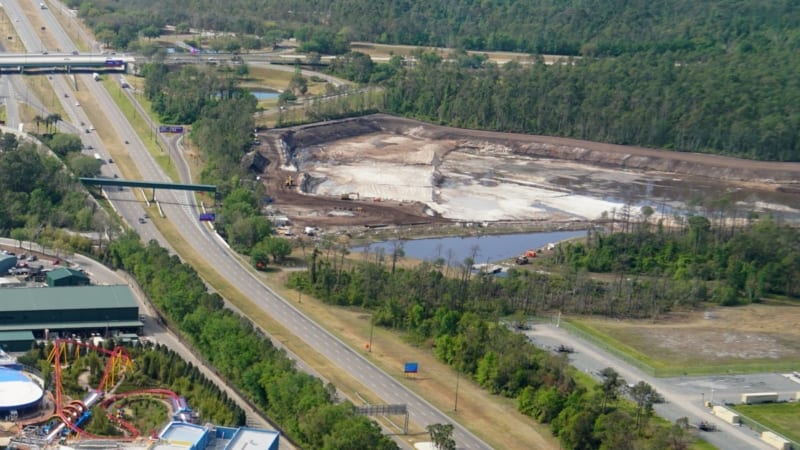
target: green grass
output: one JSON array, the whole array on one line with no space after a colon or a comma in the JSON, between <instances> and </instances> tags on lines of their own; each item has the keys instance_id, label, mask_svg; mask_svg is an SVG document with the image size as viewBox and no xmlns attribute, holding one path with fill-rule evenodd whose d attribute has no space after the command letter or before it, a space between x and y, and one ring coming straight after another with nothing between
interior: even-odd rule
<instances>
[{"instance_id":1,"label":"green grass","mask_svg":"<svg viewBox=\"0 0 800 450\"><path fill-rule=\"evenodd\" d=\"M562 325L571 332L578 335L653 376L664 377L698 375L756 373L796 370L798 361L783 361L723 362L712 364L704 364L700 361L659 359L649 356L645 352L585 323L578 320L571 319L562 321ZM655 355L664 354L655 351L651 353Z\"/></svg>"},{"instance_id":2,"label":"green grass","mask_svg":"<svg viewBox=\"0 0 800 450\"><path fill-rule=\"evenodd\" d=\"M800 402L793 402L791 403L777 403L753 405L735 405L733 409L763 426L796 442L800 442Z\"/></svg>"},{"instance_id":3,"label":"green grass","mask_svg":"<svg viewBox=\"0 0 800 450\"><path fill-rule=\"evenodd\" d=\"M172 181L179 181L179 176L175 167L166 151L166 145L159 140L157 130L153 129L134 106L127 96L114 80L109 77L104 77L102 83L134 129L152 156L169 177ZM145 104L144 109L149 110ZM152 119L157 122L157 118Z\"/></svg>"},{"instance_id":4,"label":"green grass","mask_svg":"<svg viewBox=\"0 0 800 450\"><path fill-rule=\"evenodd\" d=\"M689 448L691 450L716 450L717 448L712 444L702 439L698 438L693 443Z\"/></svg>"}]
</instances>

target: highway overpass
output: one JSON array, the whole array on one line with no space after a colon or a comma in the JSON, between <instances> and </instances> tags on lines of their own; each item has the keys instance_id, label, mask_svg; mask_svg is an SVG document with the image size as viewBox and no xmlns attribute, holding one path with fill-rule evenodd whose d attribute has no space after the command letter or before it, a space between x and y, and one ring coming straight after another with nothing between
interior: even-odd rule
<instances>
[{"instance_id":1,"label":"highway overpass","mask_svg":"<svg viewBox=\"0 0 800 450\"><path fill-rule=\"evenodd\" d=\"M77 54L67 53L49 54L41 53L9 54L0 54L0 72L36 73L44 71L71 72L75 71L92 72L126 72L131 64L135 63L135 58L128 56L124 56L101 54Z\"/></svg>"}]
</instances>

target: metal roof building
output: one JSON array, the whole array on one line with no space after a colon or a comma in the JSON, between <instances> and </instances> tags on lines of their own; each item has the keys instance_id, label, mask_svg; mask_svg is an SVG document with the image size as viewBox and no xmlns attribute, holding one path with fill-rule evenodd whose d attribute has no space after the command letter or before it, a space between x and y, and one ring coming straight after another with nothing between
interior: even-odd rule
<instances>
[{"instance_id":1,"label":"metal roof building","mask_svg":"<svg viewBox=\"0 0 800 450\"><path fill-rule=\"evenodd\" d=\"M15 267L18 261L17 257L13 255L0 254L0 275L4 275L8 273L9 269L11 269Z\"/></svg>"},{"instance_id":2,"label":"metal roof building","mask_svg":"<svg viewBox=\"0 0 800 450\"><path fill-rule=\"evenodd\" d=\"M52 287L57 286L82 286L90 284L90 280L86 274L77 270L66 268L60 268L48 272L46 276L47 285Z\"/></svg>"},{"instance_id":3,"label":"metal roof building","mask_svg":"<svg viewBox=\"0 0 800 450\"><path fill-rule=\"evenodd\" d=\"M4 331L0 333L0 349L6 352L24 352L30 350L35 340L31 331Z\"/></svg>"},{"instance_id":4,"label":"metal roof building","mask_svg":"<svg viewBox=\"0 0 800 450\"><path fill-rule=\"evenodd\" d=\"M89 286L6 289L0 290L0 332L9 331L24 331L29 330L40 336L46 329L52 331L97 331L120 330L135 331L144 325L138 320L139 316L138 306L128 285L115 285L113 286Z\"/></svg>"},{"instance_id":5,"label":"metal roof building","mask_svg":"<svg viewBox=\"0 0 800 450\"><path fill-rule=\"evenodd\" d=\"M278 450L280 433L274 431L242 427L236 430L231 439L224 448L224 450Z\"/></svg>"}]
</instances>

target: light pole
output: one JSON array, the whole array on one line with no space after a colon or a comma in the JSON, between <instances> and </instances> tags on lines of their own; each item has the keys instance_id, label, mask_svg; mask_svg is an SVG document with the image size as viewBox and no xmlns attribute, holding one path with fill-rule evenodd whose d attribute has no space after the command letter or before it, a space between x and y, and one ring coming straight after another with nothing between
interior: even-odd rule
<instances>
[{"instance_id":1,"label":"light pole","mask_svg":"<svg viewBox=\"0 0 800 450\"><path fill-rule=\"evenodd\" d=\"M370 331L368 347L368 352L371 353L372 349L373 336L374 324L374 316L370 315Z\"/></svg>"},{"instance_id":2,"label":"light pole","mask_svg":"<svg viewBox=\"0 0 800 450\"><path fill-rule=\"evenodd\" d=\"M455 395L454 412L457 412L458 400L459 385L460 377L460 372L461 371L457 370L456 387L455 391Z\"/></svg>"}]
</instances>

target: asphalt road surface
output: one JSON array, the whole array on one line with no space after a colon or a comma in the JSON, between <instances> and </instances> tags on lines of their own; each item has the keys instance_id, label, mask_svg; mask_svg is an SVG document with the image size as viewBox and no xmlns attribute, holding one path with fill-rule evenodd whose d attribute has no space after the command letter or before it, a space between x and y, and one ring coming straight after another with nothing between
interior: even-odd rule
<instances>
[{"instance_id":1,"label":"asphalt road surface","mask_svg":"<svg viewBox=\"0 0 800 450\"><path fill-rule=\"evenodd\" d=\"M665 403L655 405L655 412L660 416L672 421L682 417L688 417L690 423L696 424L702 420L714 423L719 431L702 433L701 437L721 449L732 450L772 449L769 445L760 440L760 435L747 427L734 426L714 416L703 404L704 399L720 405L726 401L738 404L742 393L765 392L778 392L783 399L792 398L800 389L800 385L779 374L766 374L723 376L661 378L648 375L604 350L551 324L536 324L532 329L524 333L538 346L551 351L561 345L571 346L575 351L568 356L573 366L599 379L598 372L607 367L614 368L630 385L643 381L654 387L666 399Z\"/></svg>"},{"instance_id":2,"label":"asphalt road surface","mask_svg":"<svg viewBox=\"0 0 800 450\"><path fill-rule=\"evenodd\" d=\"M369 362L364 355L352 349L311 320L287 301L265 286L247 270L218 236L197 220L198 213L192 192L158 191L157 196L165 214L191 246L235 286L271 316L328 359L341 370L346 372L389 404L406 404L412 421L422 427L439 423L454 423L454 437L459 449L487 449L488 445L386 373ZM107 92L99 83L87 82L89 92L96 100L114 127L114 131L120 141L129 141L128 150L140 173L143 180L160 181L170 181L147 152L145 146ZM148 223L138 224L137 218L143 216L143 210L129 190L119 191L109 190L107 194L120 214L138 230L144 240L155 239L165 244L155 228ZM71 51L76 47L57 31L53 34L59 39L59 46L62 50ZM60 29L58 24L49 24L49 32ZM14 25L21 29L25 25L20 22ZM4 4L15 3L15 0L8 0ZM186 164L179 159L175 164ZM75 75L79 77L90 77L90 75Z\"/></svg>"}]
</instances>

